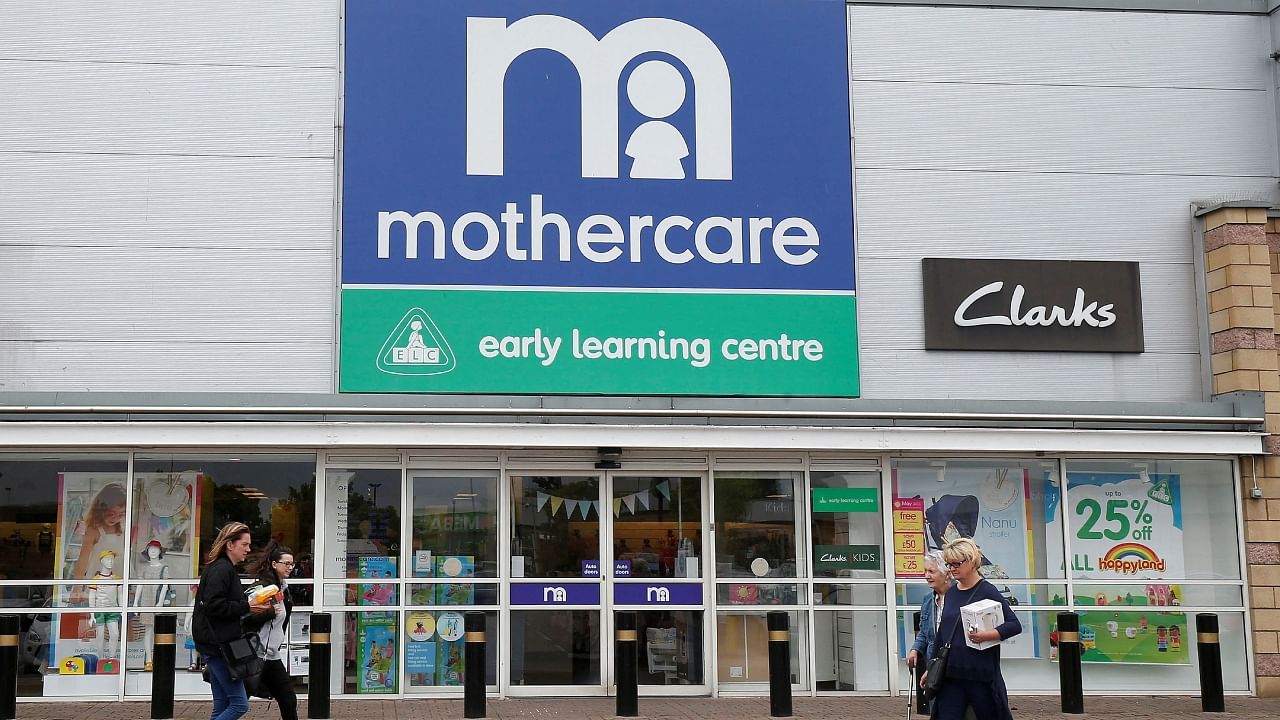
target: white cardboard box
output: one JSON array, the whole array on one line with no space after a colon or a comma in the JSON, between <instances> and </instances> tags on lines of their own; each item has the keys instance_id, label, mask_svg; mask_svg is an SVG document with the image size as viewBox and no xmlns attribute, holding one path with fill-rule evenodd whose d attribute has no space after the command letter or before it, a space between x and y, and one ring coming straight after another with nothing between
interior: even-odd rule
<instances>
[{"instance_id":1,"label":"white cardboard box","mask_svg":"<svg viewBox=\"0 0 1280 720\"><path fill-rule=\"evenodd\" d=\"M969 631L974 629L983 630L992 630L1003 623L1003 612L1001 603L988 599L984 599L960 607L962 628L965 633L966 644L972 648L982 650L998 645L1000 641L994 640L976 643L969 640Z\"/></svg>"}]
</instances>

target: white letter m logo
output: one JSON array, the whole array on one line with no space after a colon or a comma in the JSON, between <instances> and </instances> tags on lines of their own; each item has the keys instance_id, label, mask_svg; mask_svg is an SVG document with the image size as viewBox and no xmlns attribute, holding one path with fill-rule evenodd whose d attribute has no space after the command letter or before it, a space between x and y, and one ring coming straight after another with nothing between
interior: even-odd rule
<instances>
[{"instance_id":1,"label":"white letter m logo","mask_svg":"<svg viewBox=\"0 0 1280 720\"><path fill-rule=\"evenodd\" d=\"M530 50L545 49L559 53L575 66L581 85L581 176L589 178L618 178L620 149L618 97L622 71L636 56L651 52L667 53L684 64L692 78L694 94L695 174L701 180L732 180L731 82L726 62L716 45L697 28L672 19L644 18L623 23L598 40L580 24L558 15L533 15L508 24L506 18L467 18L467 175L496 176L504 173L504 106L506 73L514 60ZM663 60L649 60L634 68L627 80L627 97L632 106L648 119L631 134L624 152L635 160L630 172L631 178L684 179L680 160L690 153L677 127L664 121L685 103L686 81L676 68Z\"/></svg>"},{"instance_id":2,"label":"white letter m logo","mask_svg":"<svg viewBox=\"0 0 1280 720\"><path fill-rule=\"evenodd\" d=\"M545 587L543 590L543 602L567 602L567 593L564 587Z\"/></svg>"}]
</instances>

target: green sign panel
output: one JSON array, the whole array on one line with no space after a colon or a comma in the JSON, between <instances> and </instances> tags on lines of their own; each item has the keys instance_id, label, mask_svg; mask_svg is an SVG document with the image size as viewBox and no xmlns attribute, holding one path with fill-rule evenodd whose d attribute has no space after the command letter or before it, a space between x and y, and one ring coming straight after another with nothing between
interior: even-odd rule
<instances>
[{"instance_id":1,"label":"green sign panel","mask_svg":"<svg viewBox=\"0 0 1280 720\"><path fill-rule=\"evenodd\" d=\"M855 297L845 295L655 292L605 292L348 288L342 291L340 391L381 393L654 394L780 396L858 396L859 388Z\"/></svg>"},{"instance_id":2,"label":"green sign panel","mask_svg":"<svg viewBox=\"0 0 1280 720\"><path fill-rule=\"evenodd\" d=\"M815 569L837 570L841 569L864 570L876 570L881 569L881 547L874 545L816 545L814 549Z\"/></svg>"},{"instance_id":3,"label":"green sign panel","mask_svg":"<svg viewBox=\"0 0 1280 720\"><path fill-rule=\"evenodd\" d=\"M879 512L878 489L874 488L813 488L812 493L812 511L816 513L859 512Z\"/></svg>"}]
</instances>

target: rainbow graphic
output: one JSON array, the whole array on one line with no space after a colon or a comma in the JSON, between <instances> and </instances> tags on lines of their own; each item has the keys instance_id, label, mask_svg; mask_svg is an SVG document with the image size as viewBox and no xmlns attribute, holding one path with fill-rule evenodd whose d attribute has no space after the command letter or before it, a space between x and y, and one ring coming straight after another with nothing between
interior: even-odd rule
<instances>
[{"instance_id":1,"label":"rainbow graphic","mask_svg":"<svg viewBox=\"0 0 1280 720\"><path fill-rule=\"evenodd\" d=\"M1150 570L1161 572L1165 571L1165 561L1150 548L1139 543L1122 543L1111 548L1099 561L1099 569L1112 571L1131 575Z\"/></svg>"}]
</instances>

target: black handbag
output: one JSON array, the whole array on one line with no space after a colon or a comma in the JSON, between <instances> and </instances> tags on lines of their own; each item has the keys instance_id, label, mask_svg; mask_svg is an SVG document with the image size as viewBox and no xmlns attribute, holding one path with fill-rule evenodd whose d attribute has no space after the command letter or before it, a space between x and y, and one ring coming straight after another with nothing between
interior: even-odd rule
<instances>
[{"instance_id":1,"label":"black handbag","mask_svg":"<svg viewBox=\"0 0 1280 720\"><path fill-rule=\"evenodd\" d=\"M217 641L219 652L227 667L229 675L234 679L244 682L247 690L256 689L263 670L264 664L261 640L256 632L245 634L227 641ZM212 637L217 637L205 612L202 617ZM204 606L203 599L199 605Z\"/></svg>"},{"instance_id":2,"label":"black handbag","mask_svg":"<svg viewBox=\"0 0 1280 720\"><path fill-rule=\"evenodd\" d=\"M926 668L926 676L921 692L922 697L928 702L932 702L940 691L944 681L953 637L962 616L957 612L956 619L949 634L947 642L937 649L933 657L929 659ZM969 600L976 591L977 585L969 592Z\"/></svg>"}]
</instances>

